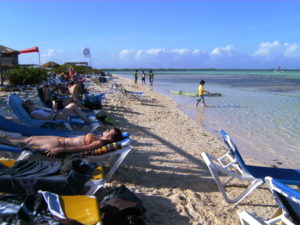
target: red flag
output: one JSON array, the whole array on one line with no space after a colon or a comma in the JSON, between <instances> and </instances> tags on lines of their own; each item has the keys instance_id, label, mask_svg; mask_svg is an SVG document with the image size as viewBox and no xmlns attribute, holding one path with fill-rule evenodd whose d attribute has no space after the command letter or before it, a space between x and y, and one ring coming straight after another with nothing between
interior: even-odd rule
<instances>
[{"instance_id":1,"label":"red flag","mask_svg":"<svg viewBox=\"0 0 300 225\"><path fill-rule=\"evenodd\" d=\"M39 52L39 48L36 46L37 47L33 47L22 50L19 51L19 54L25 53L38 52Z\"/></svg>"}]
</instances>

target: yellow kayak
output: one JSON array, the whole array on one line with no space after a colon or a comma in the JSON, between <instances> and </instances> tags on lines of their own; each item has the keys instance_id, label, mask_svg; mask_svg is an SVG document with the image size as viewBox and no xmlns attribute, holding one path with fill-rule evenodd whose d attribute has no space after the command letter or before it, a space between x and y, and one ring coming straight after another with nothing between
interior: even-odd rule
<instances>
[{"instance_id":1,"label":"yellow kayak","mask_svg":"<svg viewBox=\"0 0 300 225\"><path fill-rule=\"evenodd\" d=\"M193 97L196 97L196 93L191 93L183 91L169 91L169 93L179 95L185 95ZM209 92L207 93L205 93L204 96L209 96L213 97L218 96L222 96L222 94L220 93L214 92L216 93Z\"/></svg>"}]
</instances>

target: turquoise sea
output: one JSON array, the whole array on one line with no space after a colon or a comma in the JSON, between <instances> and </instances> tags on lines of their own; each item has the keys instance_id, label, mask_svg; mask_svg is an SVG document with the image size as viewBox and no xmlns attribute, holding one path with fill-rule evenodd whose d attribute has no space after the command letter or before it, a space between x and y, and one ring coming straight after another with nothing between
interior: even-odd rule
<instances>
[{"instance_id":1,"label":"turquoise sea","mask_svg":"<svg viewBox=\"0 0 300 225\"><path fill-rule=\"evenodd\" d=\"M177 102L179 109L183 111L201 125L212 133L217 134L219 129L224 129L234 140L242 154L246 154L251 157L273 166L281 166L294 168L299 167L300 155L300 70L294 70L278 72L271 70L179 70L168 71L164 70L162 71L155 71L155 77L153 89L155 91L169 96ZM195 108L195 98L182 95L174 95L169 93L170 90L175 91L196 92L201 79L206 81L205 90L212 92L218 92L222 93L222 97L206 97L206 102L208 106L205 108L201 106ZM117 73L129 78L133 78L133 71L118 71ZM199 143L199 151L201 151L201 143Z\"/></svg>"}]
</instances>

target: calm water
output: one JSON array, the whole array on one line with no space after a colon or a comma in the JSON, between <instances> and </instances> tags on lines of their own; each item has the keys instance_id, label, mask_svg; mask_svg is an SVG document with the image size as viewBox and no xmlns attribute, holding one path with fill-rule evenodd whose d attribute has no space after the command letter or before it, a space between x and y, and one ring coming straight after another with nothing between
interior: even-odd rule
<instances>
[{"instance_id":1,"label":"calm water","mask_svg":"<svg viewBox=\"0 0 300 225\"><path fill-rule=\"evenodd\" d=\"M300 153L300 71L291 71L277 72L271 71L221 70L213 71L155 71L155 78L153 90L172 97L178 104L179 108L211 132L216 133L218 129L223 129L231 135L242 153L258 159L271 165L290 167L299 167ZM199 106L197 110L194 106L195 98L182 95L173 95L169 94L170 90L178 91L195 92L201 79L206 81L206 90L213 92L219 92L224 95L221 97L206 97L206 102L208 107ZM132 78L133 72L121 72L124 77ZM199 150L201 150L201 143L199 143Z\"/></svg>"}]
</instances>

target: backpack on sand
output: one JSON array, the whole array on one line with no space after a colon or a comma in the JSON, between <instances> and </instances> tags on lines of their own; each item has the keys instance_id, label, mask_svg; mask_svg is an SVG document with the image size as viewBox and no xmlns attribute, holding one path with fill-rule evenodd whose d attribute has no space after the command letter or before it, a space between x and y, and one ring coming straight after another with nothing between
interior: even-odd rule
<instances>
[{"instance_id":1,"label":"backpack on sand","mask_svg":"<svg viewBox=\"0 0 300 225\"><path fill-rule=\"evenodd\" d=\"M103 225L144 225L144 215L145 209L141 200L131 191L123 185L110 191L103 199L100 204L100 209L102 216Z\"/></svg>"}]
</instances>

